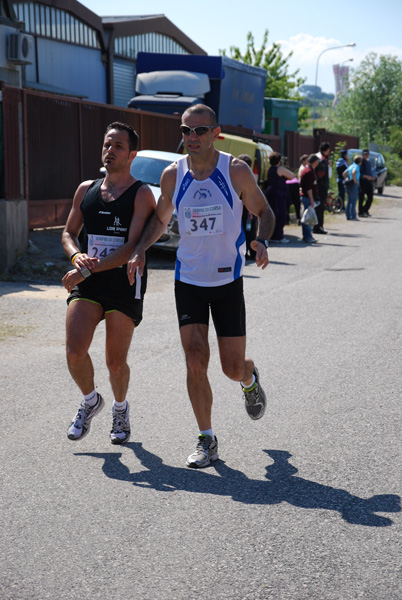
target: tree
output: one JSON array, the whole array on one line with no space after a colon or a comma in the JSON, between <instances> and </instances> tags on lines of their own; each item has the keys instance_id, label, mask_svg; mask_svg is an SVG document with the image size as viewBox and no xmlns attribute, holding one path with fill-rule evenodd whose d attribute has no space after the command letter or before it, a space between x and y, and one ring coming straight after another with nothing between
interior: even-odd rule
<instances>
[{"instance_id":1,"label":"tree","mask_svg":"<svg viewBox=\"0 0 402 600\"><path fill-rule=\"evenodd\" d=\"M275 43L267 50L268 36L269 32L265 29L263 41L260 49L256 51L254 37L250 31L247 36L247 48L244 56L238 47L234 46L230 46L230 57L241 62L255 66L264 68L267 72L267 76L265 92L267 97L287 99L299 99L298 89L306 80L298 76L299 69L289 75L289 66L288 62L293 53L291 51L288 56L284 57L280 48L280 44ZM220 50L220 54L226 55L226 50Z\"/></svg>"},{"instance_id":2,"label":"tree","mask_svg":"<svg viewBox=\"0 0 402 600\"><path fill-rule=\"evenodd\" d=\"M379 56L374 53L370 53L353 73L351 80L351 87L347 95L343 96L337 107L337 111L335 119L335 128L341 131L359 136L363 146L368 146L370 142L387 143L392 137L396 143L397 131L402 129L402 62L395 57L389 55Z\"/></svg>"}]
</instances>

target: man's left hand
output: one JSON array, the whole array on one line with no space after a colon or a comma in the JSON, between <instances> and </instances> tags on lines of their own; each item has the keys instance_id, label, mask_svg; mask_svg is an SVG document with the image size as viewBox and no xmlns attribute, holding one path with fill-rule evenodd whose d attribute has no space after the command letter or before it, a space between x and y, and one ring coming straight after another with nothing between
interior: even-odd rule
<instances>
[{"instance_id":1,"label":"man's left hand","mask_svg":"<svg viewBox=\"0 0 402 600\"><path fill-rule=\"evenodd\" d=\"M254 240L253 240L250 245L252 249L256 252L256 265L264 270L268 266L269 262L268 254L267 250L263 244Z\"/></svg>"},{"instance_id":2,"label":"man's left hand","mask_svg":"<svg viewBox=\"0 0 402 600\"><path fill-rule=\"evenodd\" d=\"M72 269L66 273L62 279L62 282L67 291L70 293L73 288L84 279L79 270L75 269Z\"/></svg>"}]
</instances>

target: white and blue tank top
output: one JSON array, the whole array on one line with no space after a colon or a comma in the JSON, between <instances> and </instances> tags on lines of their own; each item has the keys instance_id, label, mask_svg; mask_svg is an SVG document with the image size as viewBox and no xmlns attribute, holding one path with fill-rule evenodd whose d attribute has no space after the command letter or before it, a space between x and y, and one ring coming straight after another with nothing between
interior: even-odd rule
<instances>
[{"instance_id":1,"label":"white and blue tank top","mask_svg":"<svg viewBox=\"0 0 402 600\"><path fill-rule=\"evenodd\" d=\"M242 275L245 260L246 242L242 224L243 204L233 187L230 178L229 170L231 155L220 151L216 169L206 180L195 180L188 170L187 155L177 161L177 171L176 184L172 202L177 214L180 237L176 263L175 278L182 282L204 287L213 287L231 283Z\"/></svg>"}]
</instances>

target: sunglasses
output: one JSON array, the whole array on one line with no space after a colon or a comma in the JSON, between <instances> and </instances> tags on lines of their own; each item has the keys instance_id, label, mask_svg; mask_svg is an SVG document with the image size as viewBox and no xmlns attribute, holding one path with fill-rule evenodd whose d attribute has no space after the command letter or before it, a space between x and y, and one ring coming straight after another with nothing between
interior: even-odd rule
<instances>
[{"instance_id":1,"label":"sunglasses","mask_svg":"<svg viewBox=\"0 0 402 600\"><path fill-rule=\"evenodd\" d=\"M189 127L181 124L180 129L181 131L184 135L189 136L192 132L199 136L206 134L209 129L213 129L217 127L218 126L205 126Z\"/></svg>"}]
</instances>

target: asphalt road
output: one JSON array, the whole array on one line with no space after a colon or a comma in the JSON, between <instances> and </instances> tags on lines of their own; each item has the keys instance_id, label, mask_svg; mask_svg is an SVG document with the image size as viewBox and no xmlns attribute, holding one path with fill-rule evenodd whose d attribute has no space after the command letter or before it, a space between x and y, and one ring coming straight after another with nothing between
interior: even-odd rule
<instances>
[{"instance_id":1,"label":"asphalt road","mask_svg":"<svg viewBox=\"0 0 402 600\"><path fill-rule=\"evenodd\" d=\"M220 460L211 468L195 471L185 468L185 459L195 446L197 430L185 389L185 370L175 317L171 258L151 269L144 321L135 333L129 359L132 370L130 391L133 437L125 447L113 447L109 441L111 393L104 361L104 326L95 335L92 354L97 374L97 384L108 406L93 422L90 434L80 442L69 442L65 432L80 398L65 366L64 345L65 292L59 285L0 283L0 367L2 422L0 443L2 471L0 525L0 599L5 600L103 600L116 597L131 600L308 600L402 600L401 469L401 399L402 287L401 273L402 189L391 187L372 211L373 217L353 223L338 215L325 218L330 235L320 237L320 245L304 247L298 226L286 228L292 244L270 248L271 266L263 273L250 263L245 270L249 354L255 358L269 401L265 419L254 423L247 417L238 385L224 378L219 369L217 348L212 331L210 377L215 396L214 428L219 440Z\"/></svg>"}]
</instances>

